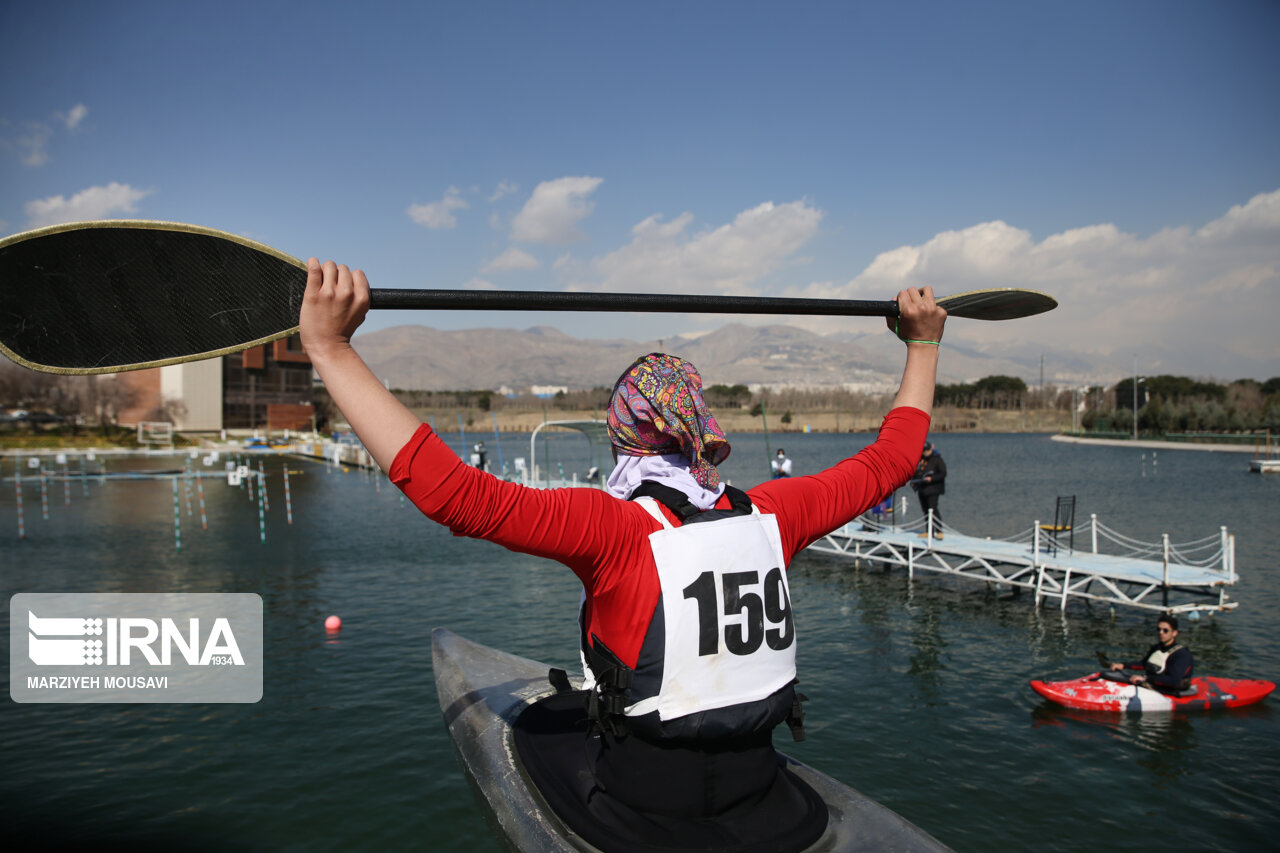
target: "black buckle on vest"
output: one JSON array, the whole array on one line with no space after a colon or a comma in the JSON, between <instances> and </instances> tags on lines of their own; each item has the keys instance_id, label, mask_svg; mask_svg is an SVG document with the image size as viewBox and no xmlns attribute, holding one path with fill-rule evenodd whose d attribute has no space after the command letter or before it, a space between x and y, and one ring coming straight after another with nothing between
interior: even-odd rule
<instances>
[{"instance_id":1,"label":"black buckle on vest","mask_svg":"<svg viewBox=\"0 0 1280 853\"><path fill-rule=\"evenodd\" d=\"M585 649L586 660L596 680L595 688L590 691L588 699L588 716L594 727L620 738L628 734L625 722L625 709L629 703L629 694L634 681L634 670L628 667L593 633Z\"/></svg>"},{"instance_id":2,"label":"black buckle on vest","mask_svg":"<svg viewBox=\"0 0 1280 853\"><path fill-rule=\"evenodd\" d=\"M601 691L600 706L607 714L622 716L628 703L629 693L634 677L634 671L627 669L614 669L607 672L606 690Z\"/></svg>"}]
</instances>

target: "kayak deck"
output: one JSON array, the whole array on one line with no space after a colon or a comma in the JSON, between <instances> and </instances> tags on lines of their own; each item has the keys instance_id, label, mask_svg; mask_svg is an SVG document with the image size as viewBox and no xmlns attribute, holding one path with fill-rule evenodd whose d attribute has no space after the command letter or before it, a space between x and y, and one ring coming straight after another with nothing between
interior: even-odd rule
<instances>
[{"instance_id":1,"label":"kayak deck","mask_svg":"<svg viewBox=\"0 0 1280 853\"><path fill-rule=\"evenodd\" d=\"M1193 695L1170 695L1145 687L1111 680L1095 673L1075 680L1052 682L1033 680L1029 684L1037 693L1053 702L1075 709L1114 712L1164 712L1210 710L1245 706L1259 702L1274 690L1274 682L1254 679L1234 679L1210 676L1192 678Z\"/></svg>"},{"instance_id":2,"label":"kayak deck","mask_svg":"<svg viewBox=\"0 0 1280 853\"><path fill-rule=\"evenodd\" d=\"M533 701L552 692L547 665L473 642L439 627L432 632L433 665L440 705L446 724L466 770L503 840L514 849L535 851L593 851L597 850L572 832L553 814L521 769L511 737L511 722ZM790 770L816 790L827 804L830 816L826 832L809 851L881 850L918 851L944 851L948 848L896 813L821 772L784 756Z\"/></svg>"}]
</instances>

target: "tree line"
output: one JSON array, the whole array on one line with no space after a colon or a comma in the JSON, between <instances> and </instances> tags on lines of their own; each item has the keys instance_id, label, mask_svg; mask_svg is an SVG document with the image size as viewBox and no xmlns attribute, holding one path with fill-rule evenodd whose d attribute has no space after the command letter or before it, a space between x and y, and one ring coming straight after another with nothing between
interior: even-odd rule
<instances>
[{"instance_id":1,"label":"tree line","mask_svg":"<svg viewBox=\"0 0 1280 853\"><path fill-rule=\"evenodd\" d=\"M1111 405L1105 406L1086 399L1088 407L1081 421L1083 429L1098 432L1132 432L1135 407L1137 411L1137 427L1140 433L1157 434L1211 432L1226 433L1247 432L1265 429L1280 430L1280 376L1261 382L1244 378L1226 384L1169 375L1139 377L1136 387L1132 377L1121 380L1113 387Z\"/></svg>"},{"instance_id":2,"label":"tree line","mask_svg":"<svg viewBox=\"0 0 1280 853\"><path fill-rule=\"evenodd\" d=\"M1033 389L1017 376L991 375L970 383L938 384L935 394L935 407L1001 410L1053 409L1078 412L1080 427L1091 432L1132 432L1136 402L1139 432L1153 434L1188 432L1244 432L1265 429L1280 430L1280 376L1263 381L1241 379L1226 383L1169 375L1122 379L1113 385L1071 389L1051 385ZM64 376L35 372L0 359L0 411L27 411L26 425L55 422L73 429L94 426L106 431L115 424L118 413L134 404L134 392L111 376ZM703 389L709 408L746 410L755 415L777 416L784 424L794 412L835 412L861 414L888 408L892 393L867 393L838 388L806 389L752 389L745 385L712 384ZM392 389L405 404L420 410L461 410L479 414L502 410L554 410L605 413L612 390L607 386L563 391L548 398L527 394L506 396L489 389L445 391ZM316 402L322 414L329 406L321 389ZM157 411L147 419L166 420L166 411ZM10 416L5 423L11 430L21 423Z\"/></svg>"},{"instance_id":3,"label":"tree line","mask_svg":"<svg viewBox=\"0 0 1280 853\"><path fill-rule=\"evenodd\" d=\"M1138 424L1143 433L1200 432L1239 432L1267 428L1280 429L1280 376L1261 382L1249 378L1223 383L1178 376L1163 375L1142 378L1138 386ZM939 384L935 392L935 407L998 410L1056 409L1065 413L1077 409L1083 430L1095 432L1131 432L1133 419L1133 379L1129 377L1109 386L1099 385L1073 389L1052 385L1034 389L1017 376L991 375L971 383ZM794 412L843 412L863 414L888 407L892 393L867 393L838 388L806 389L752 389L743 384L712 384L702 389L710 410L739 409L787 422ZM612 389L601 387L563 392L546 399L523 394L504 398L491 391L396 391L410 407L429 409L524 410L538 409L605 412Z\"/></svg>"}]
</instances>

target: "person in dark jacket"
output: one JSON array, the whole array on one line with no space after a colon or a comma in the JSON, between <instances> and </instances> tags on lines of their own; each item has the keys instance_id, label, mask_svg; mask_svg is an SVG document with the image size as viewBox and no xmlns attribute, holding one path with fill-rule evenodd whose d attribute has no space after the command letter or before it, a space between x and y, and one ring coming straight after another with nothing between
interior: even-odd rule
<instances>
[{"instance_id":1,"label":"person in dark jacket","mask_svg":"<svg viewBox=\"0 0 1280 853\"><path fill-rule=\"evenodd\" d=\"M917 490L922 512L927 517L933 514L933 522L932 526L934 538L942 540L941 517L938 504L940 495L945 494L946 464L931 442L926 442L923 448L922 456L918 464L916 474L911 483L912 487ZM927 527L925 532L920 537L928 538Z\"/></svg>"},{"instance_id":2,"label":"person in dark jacket","mask_svg":"<svg viewBox=\"0 0 1280 853\"><path fill-rule=\"evenodd\" d=\"M1175 692L1189 687L1193 671L1193 657L1190 650L1177 643L1178 623L1174 616L1167 614L1160 617L1157 623L1158 642L1150 648L1142 660L1134 662L1111 663L1111 671L1142 670L1129 676L1129 683L1144 684L1160 690Z\"/></svg>"}]
</instances>

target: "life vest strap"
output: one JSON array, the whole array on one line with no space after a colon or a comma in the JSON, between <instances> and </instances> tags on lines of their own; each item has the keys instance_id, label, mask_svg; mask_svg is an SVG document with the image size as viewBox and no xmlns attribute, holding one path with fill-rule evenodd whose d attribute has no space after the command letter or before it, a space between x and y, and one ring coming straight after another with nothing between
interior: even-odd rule
<instances>
[{"instance_id":1,"label":"life vest strap","mask_svg":"<svg viewBox=\"0 0 1280 853\"><path fill-rule=\"evenodd\" d=\"M753 504L745 492L730 485L725 485L725 494L729 499L732 510L700 510L694 505L686 494L677 489L653 481L645 480L636 488L627 500L634 500L641 497L650 497L662 504L678 517L682 524L694 521L710 521L734 515L750 514Z\"/></svg>"},{"instance_id":2,"label":"life vest strap","mask_svg":"<svg viewBox=\"0 0 1280 853\"><path fill-rule=\"evenodd\" d=\"M557 693L571 692L572 688L566 670L558 668L550 668L547 678Z\"/></svg>"},{"instance_id":3,"label":"life vest strap","mask_svg":"<svg viewBox=\"0 0 1280 853\"><path fill-rule=\"evenodd\" d=\"M804 729L804 711L802 703L810 700L805 694L795 690L791 709L785 721L795 742L802 742L806 740L806 735ZM797 678L792 681L793 686L799 683Z\"/></svg>"},{"instance_id":4,"label":"life vest strap","mask_svg":"<svg viewBox=\"0 0 1280 853\"><path fill-rule=\"evenodd\" d=\"M584 650L587 663L595 677L596 685L588 697L588 716L594 727L618 737L624 737L627 732L624 710L629 704L630 690L634 681L634 670L624 664L593 632Z\"/></svg>"}]
</instances>

